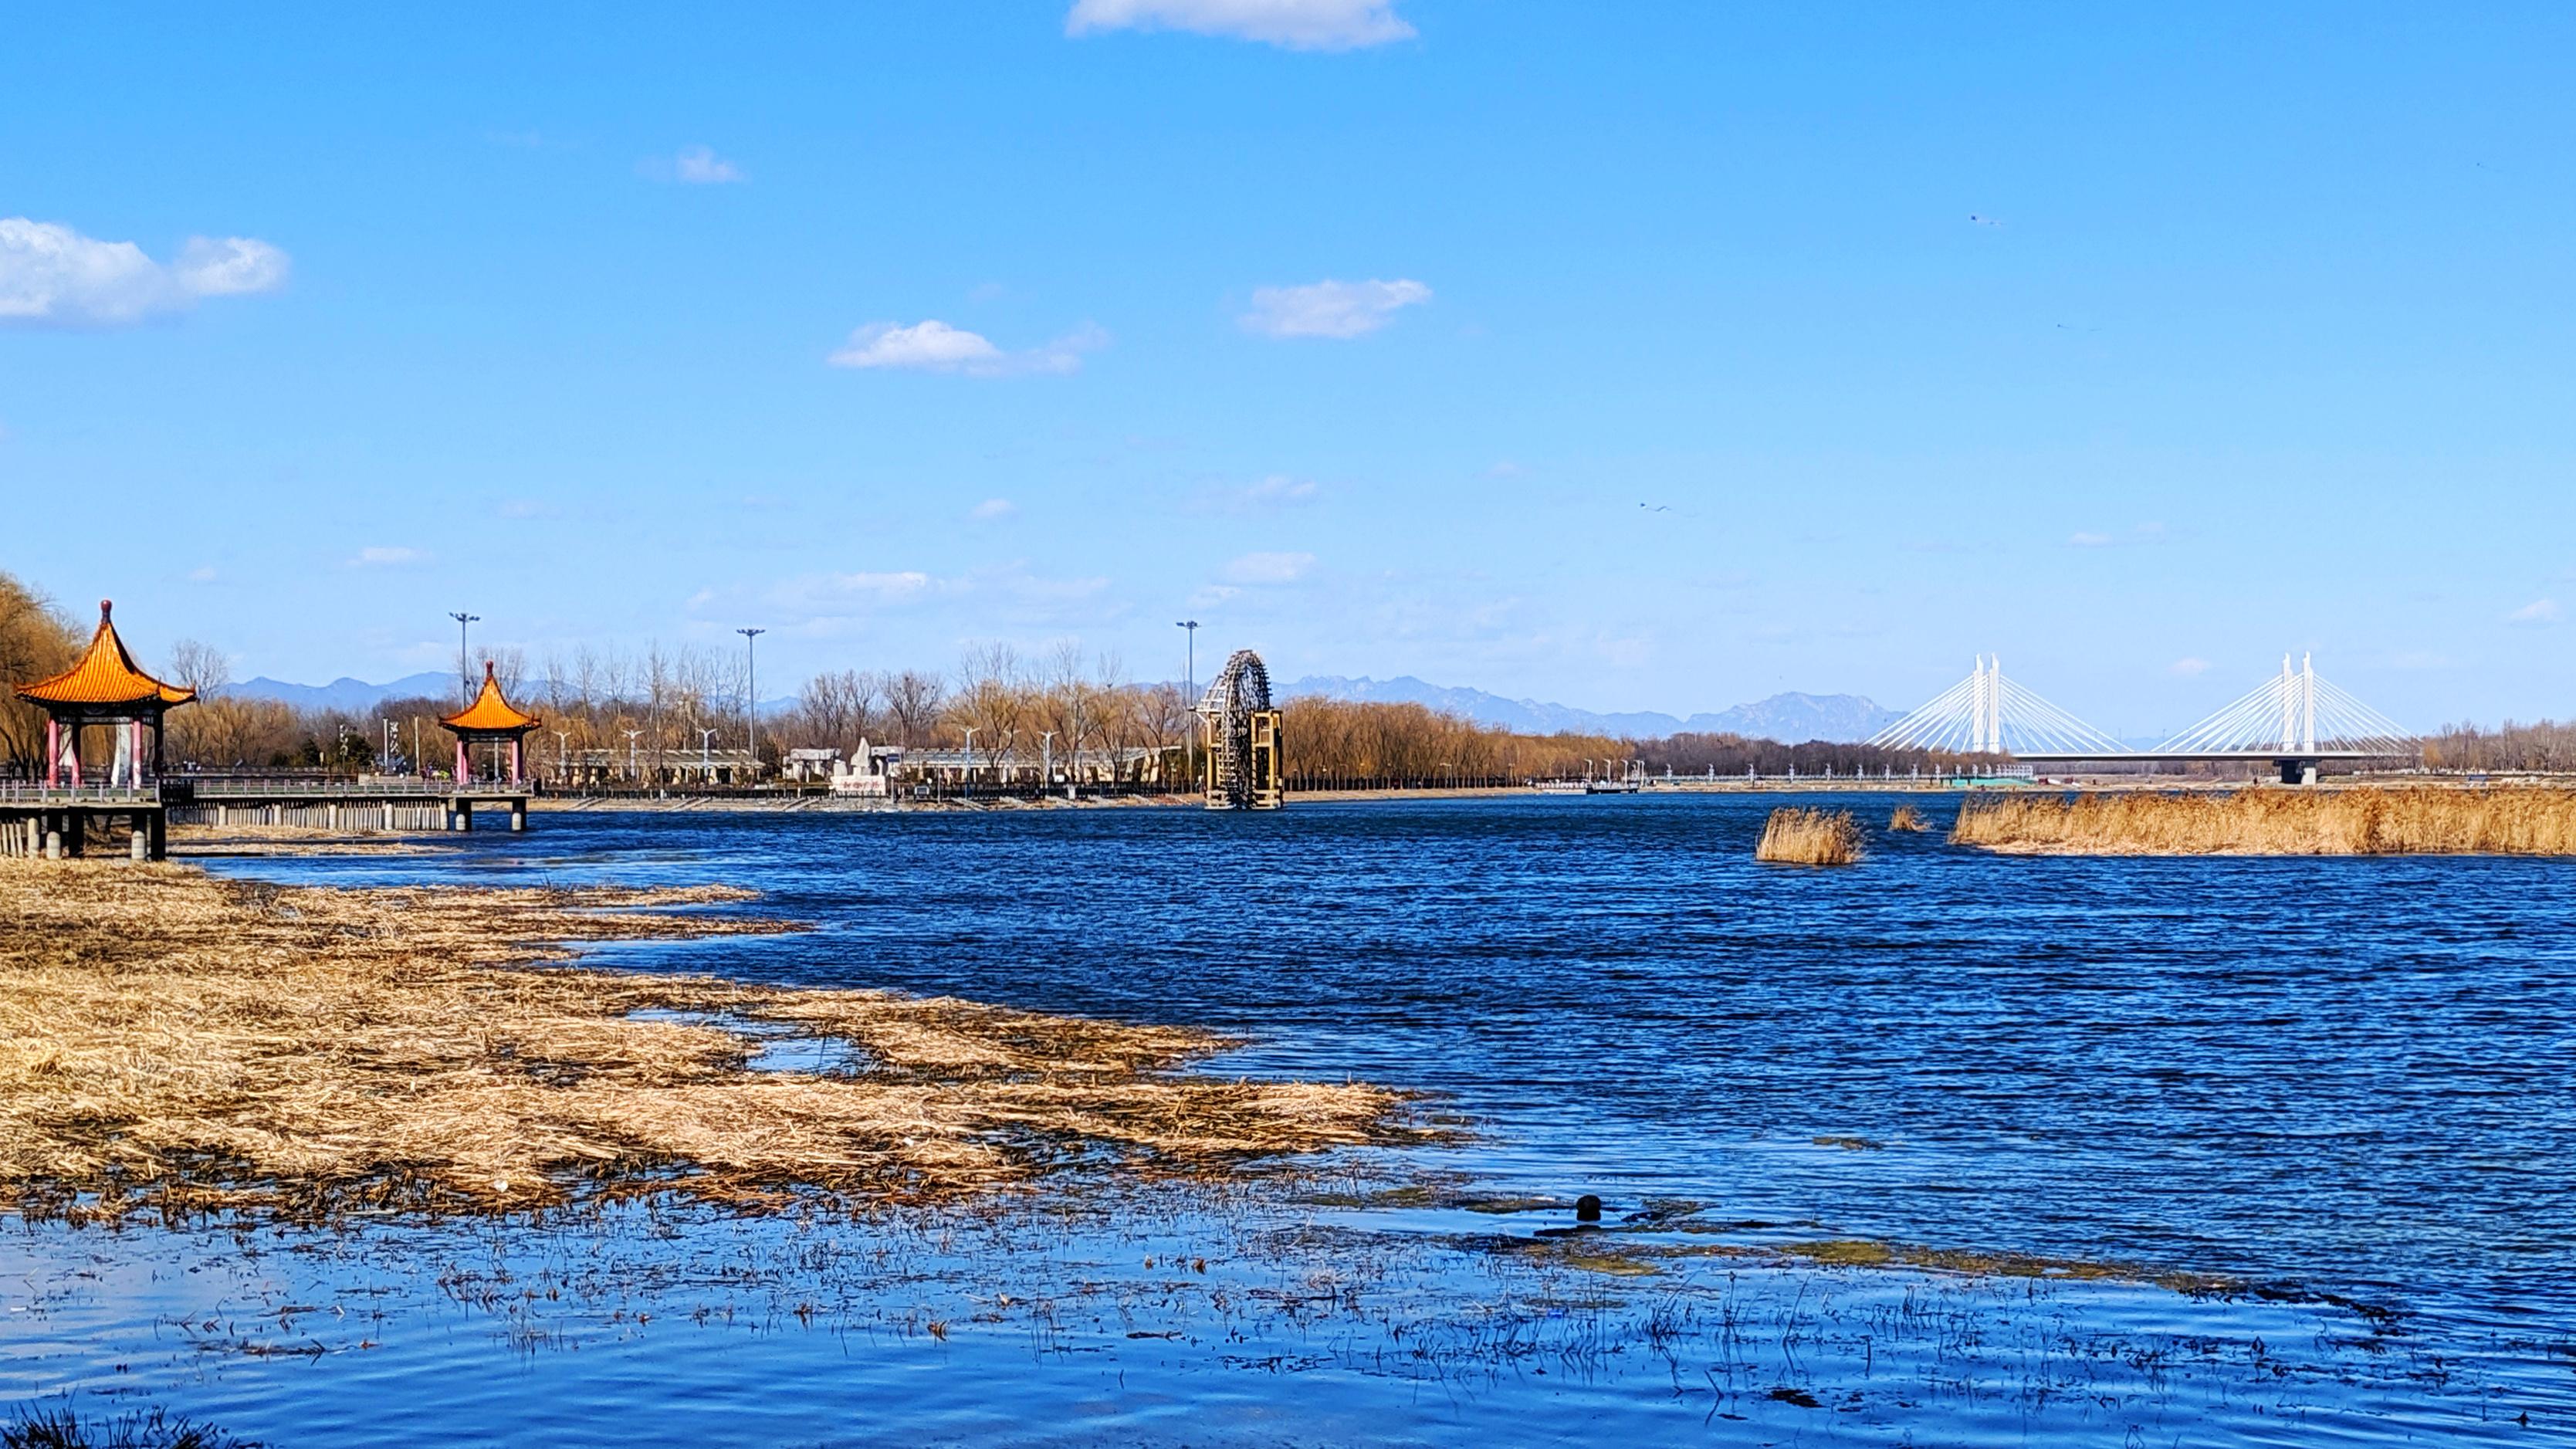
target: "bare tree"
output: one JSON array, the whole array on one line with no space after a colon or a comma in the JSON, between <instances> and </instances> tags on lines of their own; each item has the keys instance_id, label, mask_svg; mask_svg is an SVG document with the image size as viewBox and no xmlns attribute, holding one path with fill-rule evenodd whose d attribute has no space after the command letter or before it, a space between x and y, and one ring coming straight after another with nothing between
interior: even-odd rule
<instances>
[{"instance_id":1,"label":"bare tree","mask_svg":"<svg viewBox=\"0 0 2576 1449\"><path fill-rule=\"evenodd\" d=\"M914 670L905 670L885 680L882 690L886 708L899 735L899 743L908 748L924 745L945 707L947 691L937 675Z\"/></svg>"},{"instance_id":2,"label":"bare tree","mask_svg":"<svg viewBox=\"0 0 2576 1449\"><path fill-rule=\"evenodd\" d=\"M201 700L209 699L221 691L231 682L229 658L214 646L192 638L178 640L172 647L169 668L172 681L196 693Z\"/></svg>"}]
</instances>

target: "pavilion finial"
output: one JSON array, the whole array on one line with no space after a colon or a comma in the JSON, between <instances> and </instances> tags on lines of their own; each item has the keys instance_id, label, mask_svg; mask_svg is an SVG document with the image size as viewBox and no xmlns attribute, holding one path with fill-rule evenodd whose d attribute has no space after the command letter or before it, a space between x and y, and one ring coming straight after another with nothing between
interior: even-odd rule
<instances>
[{"instance_id":1,"label":"pavilion finial","mask_svg":"<svg viewBox=\"0 0 2576 1449\"><path fill-rule=\"evenodd\" d=\"M99 605L102 623L108 622L112 611L112 599L102 598Z\"/></svg>"},{"instance_id":2,"label":"pavilion finial","mask_svg":"<svg viewBox=\"0 0 2576 1449\"><path fill-rule=\"evenodd\" d=\"M486 668L487 680L496 678L495 660L486 659Z\"/></svg>"}]
</instances>

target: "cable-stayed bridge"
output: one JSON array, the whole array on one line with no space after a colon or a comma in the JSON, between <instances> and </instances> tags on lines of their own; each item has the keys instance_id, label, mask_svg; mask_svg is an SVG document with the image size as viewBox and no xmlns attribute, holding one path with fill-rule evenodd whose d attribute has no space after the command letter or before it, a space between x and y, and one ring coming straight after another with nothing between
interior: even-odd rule
<instances>
[{"instance_id":1,"label":"cable-stayed bridge","mask_svg":"<svg viewBox=\"0 0 2576 1449\"><path fill-rule=\"evenodd\" d=\"M1998 656L1979 656L1970 675L1870 738L1871 746L2007 756L2030 763L2162 763L2268 761L2277 763L2286 784L2313 780L2317 766L2325 760L2419 760L2421 742L2381 713L2315 673L2311 656L2295 667L2285 653L2281 672L2153 749L2134 750L2002 674Z\"/></svg>"}]
</instances>

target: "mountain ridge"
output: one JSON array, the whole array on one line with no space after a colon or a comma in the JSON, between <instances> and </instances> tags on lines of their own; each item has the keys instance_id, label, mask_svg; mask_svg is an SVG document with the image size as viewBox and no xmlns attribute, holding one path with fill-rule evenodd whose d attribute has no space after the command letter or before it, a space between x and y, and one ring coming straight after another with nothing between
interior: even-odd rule
<instances>
[{"instance_id":1,"label":"mountain ridge","mask_svg":"<svg viewBox=\"0 0 2576 1449\"><path fill-rule=\"evenodd\" d=\"M1603 713L1530 698L1512 699L1468 687L1438 686L1409 675L1380 681L1368 677L1308 676L1285 686L1281 698L1311 695L1362 702L1415 703L1452 712L1481 723L1526 733L1569 732L1652 739L1678 733L1730 733L1794 743L1808 741L1857 742L1901 716L1860 695L1785 692L1717 712L1701 712L1685 718L1653 711Z\"/></svg>"}]
</instances>

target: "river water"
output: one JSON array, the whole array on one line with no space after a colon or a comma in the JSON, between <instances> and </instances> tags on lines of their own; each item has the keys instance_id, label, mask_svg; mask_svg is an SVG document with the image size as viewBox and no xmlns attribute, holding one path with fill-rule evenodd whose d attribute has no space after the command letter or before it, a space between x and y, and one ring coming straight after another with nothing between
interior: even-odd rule
<instances>
[{"instance_id":1,"label":"river water","mask_svg":"<svg viewBox=\"0 0 2576 1449\"><path fill-rule=\"evenodd\" d=\"M1246 1173L1237 1183L1050 1195L978 1211L780 1222L649 1205L515 1231L393 1222L351 1234L23 1230L0 1248L6 1397L99 1406L158 1404L273 1443L632 1443L1918 1442L2299 1443L2576 1437L2576 868L2513 858L2103 860L1993 857L1875 828L1862 864L1828 871L1756 864L1750 848L1776 798L1718 794L1307 804L1264 816L1153 809L851 814L538 814L528 835L476 834L453 856L227 862L227 872L326 883L442 881L749 884L813 933L610 947L606 964L929 993L1226 1030L1247 1042L1202 1070L1367 1080L1412 1091L1463 1140ZM1606 1200L1608 1234L1554 1236L1583 1192ZM1894 799L1836 796L1876 827Z\"/></svg>"}]
</instances>

